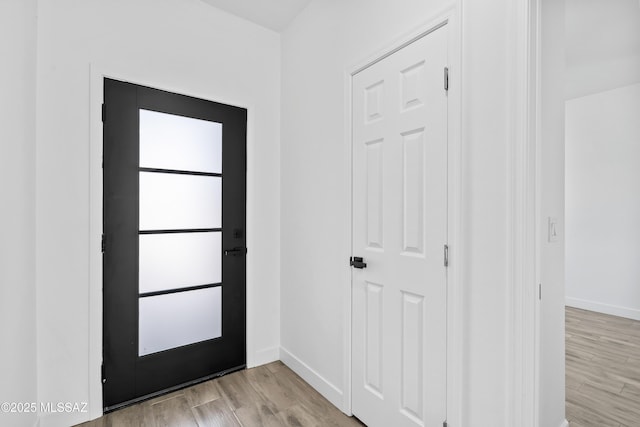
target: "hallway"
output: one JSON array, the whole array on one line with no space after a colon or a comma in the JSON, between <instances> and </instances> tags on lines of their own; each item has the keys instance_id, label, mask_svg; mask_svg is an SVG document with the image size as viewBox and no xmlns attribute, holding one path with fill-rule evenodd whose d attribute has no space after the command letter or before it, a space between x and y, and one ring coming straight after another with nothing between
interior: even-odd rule
<instances>
[{"instance_id":1,"label":"hallway","mask_svg":"<svg viewBox=\"0 0 640 427\"><path fill-rule=\"evenodd\" d=\"M79 425L83 427L150 427L173 426L187 427L196 426L237 427L297 427L318 426L351 427L363 426L356 419L345 415L332 405L298 376L279 361L266 365L237 372L109 413L101 418Z\"/></svg>"}]
</instances>

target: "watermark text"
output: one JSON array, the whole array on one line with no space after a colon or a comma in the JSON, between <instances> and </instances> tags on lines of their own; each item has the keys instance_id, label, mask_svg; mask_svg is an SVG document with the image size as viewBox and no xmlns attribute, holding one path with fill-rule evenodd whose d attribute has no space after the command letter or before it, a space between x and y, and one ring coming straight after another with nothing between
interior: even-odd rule
<instances>
[{"instance_id":1,"label":"watermark text","mask_svg":"<svg viewBox=\"0 0 640 427\"><path fill-rule=\"evenodd\" d=\"M82 413L88 413L88 406L87 402L7 402L3 402L0 406L0 413Z\"/></svg>"}]
</instances>

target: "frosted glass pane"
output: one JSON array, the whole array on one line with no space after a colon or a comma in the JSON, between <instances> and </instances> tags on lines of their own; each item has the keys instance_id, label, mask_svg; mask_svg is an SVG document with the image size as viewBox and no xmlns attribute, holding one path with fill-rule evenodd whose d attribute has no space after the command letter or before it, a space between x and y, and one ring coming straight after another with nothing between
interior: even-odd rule
<instances>
[{"instance_id":1,"label":"frosted glass pane","mask_svg":"<svg viewBox=\"0 0 640 427\"><path fill-rule=\"evenodd\" d=\"M141 356L222 336L222 291L220 285L219 287L141 298L139 300L139 355Z\"/></svg>"},{"instance_id":2,"label":"frosted glass pane","mask_svg":"<svg viewBox=\"0 0 640 427\"><path fill-rule=\"evenodd\" d=\"M216 173L222 173L222 124L220 123L140 109L140 167L194 171Z\"/></svg>"},{"instance_id":3,"label":"frosted glass pane","mask_svg":"<svg viewBox=\"0 0 640 427\"><path fill-rule=\"evenodd\" d=\"M139 192L140 213L139 211L140 230L177 229L221 228L222 182L220 177L201 176L148 172L140 172Z\"/></svg>"},{"instance_id":4,"label":"frosted glass pane","mask_svg":"<svg viewBox=\"0 0 640 427\"><path fill-rule=\"evenodd\" d=\"M221 232L209 232L205 233L154 234L139 235L139 291L142 293L221 282Z\"/></svg>"}]
</instances>

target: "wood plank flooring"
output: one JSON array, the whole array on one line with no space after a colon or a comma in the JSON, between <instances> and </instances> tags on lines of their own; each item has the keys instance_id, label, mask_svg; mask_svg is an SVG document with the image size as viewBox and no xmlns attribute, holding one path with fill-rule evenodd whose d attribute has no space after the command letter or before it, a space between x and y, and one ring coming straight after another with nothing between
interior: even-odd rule
<instances>
[{"instance_id":1,"label":"wood plank flooring","mask_svg":"<svg viewBox=\"0 0 640 427\"><path fill-rule=\"evenodd\" d=\"M108 414L98 419L78 425L84 427L205 427L347 427L360 427L364 426L355 418L346 416L280 361L263 366L237 372L131 406Z\"/></svg>"},{"instance_id":2,"label":"wood plank flooring","mask_svg":"<svg viewBox=\"0 0 640 427\"><path fill-rule=\"evenodd\" d=\"M347 417L282 363L275 362L267 365L234 373L119 410L98 419L79 425L83 427L161 427L165 426L178 427L204 426L221 427L326 427L363 427L356 418ZM640 322L618 317L567 307L566 312L566 413L571 427L640 427Z\"/></svg>"},{"instance_id":3,"label":"wood plank flooring","mask_svg":"<svg viewBox=\"0 0 640 427\"><path fill-rule=\"evenodd\" d=\"M566 415L571 427L640 427L640 322L624 318L567 307L566 312Z\"/></svg>"}]
</instances>

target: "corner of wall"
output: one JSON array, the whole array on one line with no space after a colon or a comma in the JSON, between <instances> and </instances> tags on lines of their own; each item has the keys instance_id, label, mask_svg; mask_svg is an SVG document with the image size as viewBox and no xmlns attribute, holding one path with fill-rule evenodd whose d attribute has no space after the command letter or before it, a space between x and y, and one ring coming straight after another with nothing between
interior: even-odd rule
<instances>
[{"instance_id":1,"label":"corner of wall","mask_svg":"<svg viewBox=\"0 0 640 427\"><path fill-rule=\"evenodd\" d=\"M280 347L280 360L287 366L315 389L334 405L342 411L347 413L349 409L344 407L343 391L337 387L299 358L294 355L283 347Z\"/></svg>"}]
</instances>

